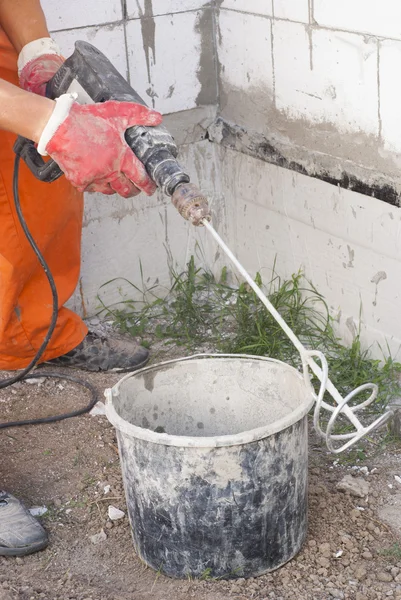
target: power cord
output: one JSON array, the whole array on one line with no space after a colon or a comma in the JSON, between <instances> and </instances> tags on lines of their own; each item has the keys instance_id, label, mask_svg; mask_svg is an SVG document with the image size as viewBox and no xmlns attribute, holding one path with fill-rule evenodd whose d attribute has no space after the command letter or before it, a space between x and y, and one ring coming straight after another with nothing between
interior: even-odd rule
<instances>
[{"instance_id":1,"label":"power cord","mask_svg":"<svg viewBox=\"0 0 401 600\"><path fill-rule=\"evenodd\" d=\"M19 176L20 156L16 155L14 163L13 182L13 196L18 218L25 235L28 240L46 275L52 294L52 315L48 330L42 343L35 356L25 369L24 369L15 376L0 381L0 389L6 388L17 382L27 379L44 378L42 377L50 378L63 379L77 384L87 389L91 392L91 399L90 403L81 409L54 416L27 420L0 423L0 429L26 425L32 425L56 422L84 414L92 409L99 400L98 392L94 386L88 382L69 375L57 372L46 372L38 374L30 374L31 370L36 366L46 349L54 331L57 322L58 312L58 295L53 276L44 258L30 232L23 215L20 202L19 191Z\"/></svg>"}]
</instances>

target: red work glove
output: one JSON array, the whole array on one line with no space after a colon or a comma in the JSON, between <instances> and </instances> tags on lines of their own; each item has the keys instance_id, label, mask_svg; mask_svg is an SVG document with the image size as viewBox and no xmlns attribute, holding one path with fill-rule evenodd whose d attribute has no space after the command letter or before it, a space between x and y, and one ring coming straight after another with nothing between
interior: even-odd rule
<instances>
[{"instance_id":1,"label":"red work glove","mask_svg":"<svg viewBox=\"0 0 401 600\"><path fill-rule=\"evenodd\" d=\"M57 107L42 134L38 147L40 153L49 155L55 160L71 183L81 191L98 192L109 195L116 192L126 198L134 196L142 191L149 195L154 193L156 186L147 174L144 166L136 157L125 141L124 134L129 127L136 125L155 126L161 123L162 118L159 113L139 104L112 101L89 105L80 105L72 101L69 95L63 95L57 102Z\"/></svg>"},{"instance_id":2,"label":"red work glove","mask_svg":"<svg viewBox=\"0 0 401 600\"><path fill-rule=\"evenodd\" d=\"M51 38L41 38L26 45L22 50L18 59L18 65L19 79L21 88L39 95L45 96L46 92L46 85L58 70L64 61L59 48Z\"/></svg>"}]
</instances>

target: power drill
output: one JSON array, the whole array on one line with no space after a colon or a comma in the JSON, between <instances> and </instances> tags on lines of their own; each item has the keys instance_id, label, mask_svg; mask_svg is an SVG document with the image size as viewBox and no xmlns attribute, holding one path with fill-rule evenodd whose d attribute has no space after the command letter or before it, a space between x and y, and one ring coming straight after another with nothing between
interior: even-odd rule
<instances>
[{"instance_id":1,"label":"power drill","mask_svg":"<svg viewBox=\"0 0 401 600\"><path fill-rule=\"evenodd\" d=\"M143 163L149 176L166 195L171 196L173 204L184 218L195 225L201 225L203 219L210 220L209 206L206 198L195 185L190 183L190 178L176 160L178 150L173 138L164 126L150 127L132 126L125 133L125 140L139 160ZM104 102L109 100L131 102L146 105L144 101L100 51L85 41L76 41L74 52L63 64L47 85L46 96L54 99L67 92L76 92L80 103ZM52 160L45 162L36 149L34 142L19 136L14 146L14 150L25 162L36 178L46 182L53 182L63 174L57 164Z\"/></svg>"}]
</instances>

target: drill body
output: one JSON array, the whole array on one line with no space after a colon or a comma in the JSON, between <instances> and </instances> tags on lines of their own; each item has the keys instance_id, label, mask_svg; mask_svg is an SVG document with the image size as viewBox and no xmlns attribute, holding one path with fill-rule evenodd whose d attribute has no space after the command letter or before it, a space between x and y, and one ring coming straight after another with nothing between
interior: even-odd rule
<instances>
[{"instance_id":1,"label":"drill body","mask_svg":"<svg viewBox=\"0 0 401 600\"><path fill-rule=\"evenodd\" d=\"M125 133L125 140L136 156L144 165L150 177L165 194L171 197L174 204L182 216L196 225L200 225L203 218L210 220L208 202L196 186L190 183L190 178L177 161L178 150L173 138L164 126L160 125L155 127L132 126ZM129 102L146 105L144 101L100 51L87 42L76 41L74 52L63 64L47 85L46 94L49 98L54 99L65 93L76 93L81 104L104 102L111 100ZM45 163L37 153L32 142L19 137L14 149L25 161L35 176L44 181L53 181L63 174L54 160Z\"/></svg>"}]
</instances>

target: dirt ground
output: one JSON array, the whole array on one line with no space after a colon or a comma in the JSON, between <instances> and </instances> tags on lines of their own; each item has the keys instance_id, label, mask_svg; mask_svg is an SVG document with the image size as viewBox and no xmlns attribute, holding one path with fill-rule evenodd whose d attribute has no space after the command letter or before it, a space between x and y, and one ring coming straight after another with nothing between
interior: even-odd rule
<instances>
[{"instance_id":1,"label":"dirt ground","mask_svg":"<svg viewBox=\"0 0 401 600\"><path fill-rule=\"evenodd\" d=\"M401 448L393 444L379 445L372 443L365 446L366 457L356 463L355 454L340 458L330 455L312 432L310 438L309 521L308 539L299 555L285 566L275 572L255 579L222 581L171 580L146 567L134 553L127 516L112 523L108 517L109 504L126 511L114 430L103 416L87 415L54 424L0 430L0 486L21 498L29 506L46 506L49 511L40 519L50 535L50 545L45 551L23 558L0 558L0 600L175 600L256 600L401 599L401 529L401 477ZM21 383L0 392L1 420L32 418L77 408L87 401L87 395L73 384L51 380L40 383ZM367 498L358 498L339 491L336 485L347 473L362 478L371 485ZM95 384L100 393L118 380L120 376L78 373ZM103 541L94 544L90 537L104 530Z\"/></svg>"}]
</instances>

